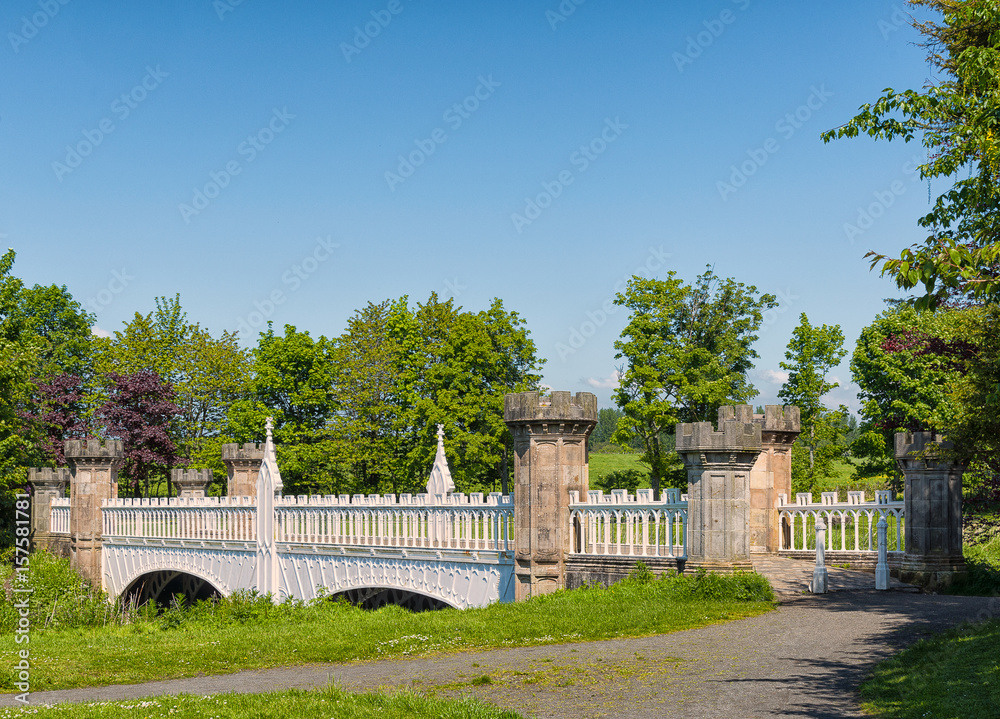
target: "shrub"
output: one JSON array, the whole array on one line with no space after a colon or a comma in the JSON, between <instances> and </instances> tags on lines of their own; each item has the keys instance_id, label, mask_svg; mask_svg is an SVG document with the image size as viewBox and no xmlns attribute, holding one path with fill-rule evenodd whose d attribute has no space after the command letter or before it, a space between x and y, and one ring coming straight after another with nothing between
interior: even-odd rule
<instances>
[{"instance_id":1,"label":"shrub","mask_svg":"<svg viewBox=\"0 0 1000 719\"><path fill-rule=\"evenodd\" d=\"M22 579L16 579L14 567L11 563L12 555L7 551L2 571L4 592L0 602L0 635L14 632L19 620L19 612L15 604L24 594L13 592L15 588L29 590L29 620L33 628L91 626L121 620L122 608L110 605L103 591L96 590L71 568L68 560L51 554L41 549L31 554Z\"/></svg>"}]
</instances>

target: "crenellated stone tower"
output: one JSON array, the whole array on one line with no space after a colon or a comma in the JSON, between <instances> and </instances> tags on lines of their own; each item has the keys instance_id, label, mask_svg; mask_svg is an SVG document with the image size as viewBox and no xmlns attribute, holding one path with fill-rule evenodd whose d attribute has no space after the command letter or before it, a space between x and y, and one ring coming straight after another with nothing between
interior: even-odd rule
<instances>
[{"instance_id":1,"label":"crenellated stone tower","mask_svg":"<svg viewBox=\"0 0 1000 719\"><path fill-rule=\"evenodd\" d=\"M895 434L895 455L897 463L904 476L905 552L899 575L902 581L921 585L932 590L945 587L967 571L962 548L962 477L965 467L947 456L953 448L952 443L931 432L917 432Z\"/></svg>"},{"instance_id":2,"label":"crenellated stone tower","mask_svg":"<svg viewBox=\"0 0 1000 719\"><path fill-rule=\"evenodd\" d=\"M750 473L762 449L761 425L754 422L752 407L748 405L719 407L717 431L710 422L677 424L676 429L676 450L684 462L688 475L688 565L710 569L750 569Z\"/></svg>"},{"instance_id":3,"label":"crenellated stone tower","mask_svg":"<svg viewBox=\"0 0 1000 719\"><path fill-rule=\"evenodd\" d=\"M71 565L94 586L99 588L103 586L101 557L103 526L102 500L118 498L118 470L125 459L122 441L103 441L96 439L82 440L69 440L65 442L65 456L72 472L70 507L70 555Z\"/></svg>"},{"instance_id":4,"label":"crenellated stone tower","mask_svg":"<svg viewBox=\"0 0 1000 719\"><path fill-rule=\"evenodd\" d=\"M791 447L801 431L799 407L793 406L767 405L763 415L753 415L753 421L761 427L761 438L762 450L750 472L750 552L778 553L779 547L779 532L789 530L779 526L778 513L779 495L784 494L788 498L792 498L791 473ZM790 545L790 537L786 537L785 547Z\"/></svg>"},{"instance_id":5,"label":"crenellated stone tower","mask_svg":"<svg viewBox=\"0 0 1000 719\"><path fill-rule=\"evenodd\" d=\"M45 549L54 554L65 557L70 557L70 545L66 535L53 535L51 531L51 501L56 498L64 498L71 479L71 471L67 468L29 468L28 473L28 482L32 488L31 511L32 542L35 547Z\"/></svg>"},{"instance_id":6,"label":"crenellated stone tower","mask_svg":"<svg viewBox=\"0 0 1000 719\"><path fill-rule=\"evenodd\" d=\"M227 469L228 476L227 493L230 497L237 496L256 497L258 476L265 451L265 445L255 443L237 444L222 444L222 459Z\"/></svg>"},{"instance_id":7,"label":"crenellated stone tower","mask_svg":"<svg viewBox=\"0 0 1000 719\"><path fill-rule=\"evenodd\" d=\"M546 397L534 391L505 396L504 419L513 436L515 459L514 495L515 517L515 599L520 601L566 587L566 557L570 553L572 540L570 523L569 492L575 490L585 497L589 487L588 472L587 438L597 422L597 401L593 394L585 392L573 393L561 391Z\"/></svg>"}]
</instances>

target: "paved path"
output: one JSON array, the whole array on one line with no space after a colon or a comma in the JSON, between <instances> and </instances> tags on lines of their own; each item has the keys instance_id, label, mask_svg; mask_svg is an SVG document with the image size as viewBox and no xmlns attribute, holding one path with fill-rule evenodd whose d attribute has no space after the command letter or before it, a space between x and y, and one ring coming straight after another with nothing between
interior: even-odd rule
<instances>
[{"instance_id":1,"label":"paved path","mask_svg":"<svg viewBox=\"0 0 1000 719\"><path fill-rule=\"evenodd\" d=\"M800 594L808 592L815 567L815 562L770 555L757 555L752 558L755 570L767 577L778 595L789 594ZM874 591L875 581L874 573L828 566L828 591L833 592L851 591ZM917 588L890 578L890 589L901 591L918 592Z\"/></svg>"},{"instance_id":2,"label":"paved path","mask_svg":"<svg viewBox=\"0 0 1000 719\"><path fill-rule=\"evenodd\" d=\"M447 696L473 695L536 717L801 717L826 718L859 716L854 690L872 665L912 641L963 621L976 621L1000 614L1000 599L937 596L904 592L840 592L820 596L787 594L780 609L751 619L652 637L458 654L427 658L332 665L311 665L142 684L35 693L31 703L120 699L174 693L260 692L292 687L313 688L332 682L348 690L370 690L377 687L411 687L419 691ZM0 705L13 705L12 695L3 695ZM490 684L473 684L474 679L490 676Z\"/></svg>"}]
</instances>

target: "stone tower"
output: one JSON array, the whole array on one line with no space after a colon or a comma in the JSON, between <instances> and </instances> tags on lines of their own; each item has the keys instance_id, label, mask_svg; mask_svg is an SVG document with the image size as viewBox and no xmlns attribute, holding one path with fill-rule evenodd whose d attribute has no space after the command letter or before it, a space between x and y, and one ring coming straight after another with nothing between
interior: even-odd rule
<instances>
[{"instance_id":1,"label":"stone tower","mask_svg":"<svg viewBox=\"0 0 1000 719\"><path fill-rule=\"evenodd\" d=\"M575 490L585 497L589 487L587 465L587 438L597 422L597 401L593 394L585 392L573 394L562 391L546 397L536 392L511 393L505 397L504 419L513 436L515 457L514 500L515 512L515 599L520 601L567 586L565 560L571 549L571 531L569 515L569 492Z\"/></svg>"}]
</instances>

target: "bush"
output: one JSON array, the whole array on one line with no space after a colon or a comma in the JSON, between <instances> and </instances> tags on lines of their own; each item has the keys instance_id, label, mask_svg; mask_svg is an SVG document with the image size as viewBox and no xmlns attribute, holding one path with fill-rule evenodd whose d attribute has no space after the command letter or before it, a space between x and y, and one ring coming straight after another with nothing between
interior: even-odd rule
<instances>
[{"instance_id":1,"label":"bush","mask_svg":"<svg viewBox=\"0 0 1000 719\"><path fill-rule=\"evenodd\" d=\"M775 597L772 587L764 576L753 571L747 572L737 571L730 574L710 573L701 567L693 574L663 573L658 580L654 574L642 561L637 561L632 570L619 584L624 587L645 585L660 581L672 598L684 600L741 601L753 602L762 601L774 601Z\"/></svg>"},{"instance_id":2,"label":"bush","mask_svg":"<svg viewBox=\"0 0 1000 719\"><path fill-rule=\"evenodd\" d=\"M51 554L41 549L31 554L22 580L18 580L12 563L13 553L12 549L4 552L2 574L4 591L0 603L0 634L11 634L19 624L19 610L14 604L24 596L28 596L29 619L32 628L92 626L121 620L121 608L112 606L103 591L96 590L70 567L69 560ZM30 593L14 593L14 588L30 590Z\"/></svg>"}]
</instances>

